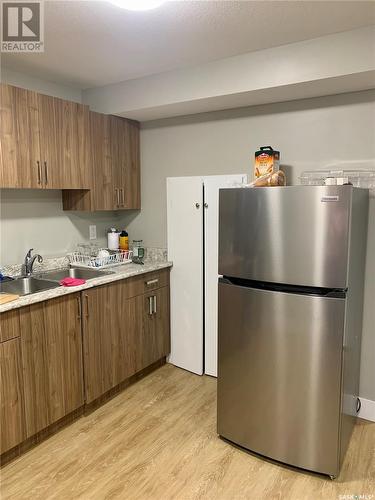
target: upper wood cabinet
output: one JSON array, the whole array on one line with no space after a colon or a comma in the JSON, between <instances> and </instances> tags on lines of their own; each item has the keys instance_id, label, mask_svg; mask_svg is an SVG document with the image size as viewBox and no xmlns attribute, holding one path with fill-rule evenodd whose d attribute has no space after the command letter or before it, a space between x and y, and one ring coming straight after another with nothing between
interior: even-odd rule
<instances>
[{"instance_id":1,"label":"upper wood cabinet","mask_svg":"<svg viewBox=\"0 0 375 500\"><path fill-rule=\"evenodd\" d=\"M47 159L47 164L43 164L45 169L47 167L46 187L58 189L77 189L90 187L90 167L88 155L89 151L89 112L88 107L74 102L53 98L53 111L52 122L50 125L51 132L49 134L45 127L48 127L48 112L44 113L45 118L41 122L41 133L44 155ZM46 96L41 96L43 101Z\"/></svg>"},{"instance_id":2,"label":"upper wood cabinet","mask_svg":"<svg viewBox=\"0 0 375 500\"><path fill-rule=\"evenodd\" d=\"M63 191L63 209L68 210L110 210L139 209L141 205L140 194L140 155L139 124L131 120L110 115L106 115L90 111L89 115L91 148L90 146L92 183L89 191Z\"/></svg>"},{"instance_id":3,"label":"upper wood cabinet","mask_svg":"<svg viewBox=\"0 0 375 500\"><path fill-rule=\"evenodd\" d=\"M38 94L30 91L3 84L0 87L1 91L0 112L0 177L1 187L20 188L38 188L43 187L41 177L41 158L39 136L39 129Z\"/></svg>"},{"instance_id":4,"label":"upper wood cabinet","mask_svg":"<svg viewBox=\"0 0 375 500\"><path fill-rule=\"evenodd\" d=\"M141 207L140 200L140 160L139 123L115 116L110 116L111 132L111 142L113 165L113 175L116 192L116 200L119 207L127 209L138 209Z\"/></svg>"},{"instance_id":5,"label":"upper wood cabinet","mask_svg":"<svg viewBox=\"0 0 375 500\"><path fill-rule=\"evenodd\" d=\"M82 210L86 211L136 209L140 209L140 154L139 123L119 117L89 111L88 106L64 100L8 85L1 84L0 120L0 188L32 188L63 189L63 210Z\"/></svg>"},{"instance_id":6,"label":"upper wood cabinet","mask_svg":"<svg viewBox=\"0 0 375 500\"><path fill-rule=\"evenodd\" d=\"M91 195L91 204L94 210L103 210L119 208L118 199L115 195L116 188L114 182L114 176L113 172L114 168L113 161L114 163L113 152L111 146L111 131L110 116L94 112L90 112L89 117L92 160L91 158L93 179Z\"/></svg>"},{"instance_id":7,"label":"upper wood cabinet","mask_svg":"<svg viewBox=\"0 0 375 500\"><path fill-rule=\"evenodd\" d=\"M21 341L25 405L26 437L30 437L70 413L84 404L83 391L82 345L81 334L81 312L80 293L75 293L67 296L49 300L20 309Z\"/></svg>"},{"instance_id":8,"label":"upper wood cabinet","mask_svg":"<svg viewBox=\"0 0 375 500\"><path fill-rule=\"evenodd\" d=\"M88 107L80 104L40 94L24 89L2 84L1 88L0 119L1 128L0 137L1 154L0 163L0 187L16 188L81 189L90 187L89 163L87 158L89 133L88 128Z\"/></svg>"}]
</instances>

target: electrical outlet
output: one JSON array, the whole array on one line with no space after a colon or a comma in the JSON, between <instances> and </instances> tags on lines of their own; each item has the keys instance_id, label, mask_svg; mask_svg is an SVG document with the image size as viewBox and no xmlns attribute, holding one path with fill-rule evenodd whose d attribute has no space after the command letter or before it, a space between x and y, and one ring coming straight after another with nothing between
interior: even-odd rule
<instances>
[{"instance_id":1,"label":"electrical outlet","mask_svg":"<svg viewBox=\"0 0 375 500\"><path fill-rule=\"evenodd\" d=\"M89 239L91 240L95 240L97 238L96 225L90 225L89 228Z\"/></svg>"}]
</instances>

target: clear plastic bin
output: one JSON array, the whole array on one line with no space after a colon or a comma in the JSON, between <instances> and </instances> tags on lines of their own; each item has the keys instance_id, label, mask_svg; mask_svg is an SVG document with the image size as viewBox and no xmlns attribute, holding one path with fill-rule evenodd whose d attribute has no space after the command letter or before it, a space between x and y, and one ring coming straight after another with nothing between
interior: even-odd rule
<instances>
[{"instance_id":1,"label":"clear plastic bin","mask_svg":"<svg viewBox=\"0 0 375 500\"><path fill-rule=\"evenodd\" d=\"M367 188L375 192L375 170L316 170L314 171L306 171L301 174L300 179L301 184L306 185L324 185L327 178L340 179L348 179L349 183L356 187Z\"/></svg>"}]
</instances>

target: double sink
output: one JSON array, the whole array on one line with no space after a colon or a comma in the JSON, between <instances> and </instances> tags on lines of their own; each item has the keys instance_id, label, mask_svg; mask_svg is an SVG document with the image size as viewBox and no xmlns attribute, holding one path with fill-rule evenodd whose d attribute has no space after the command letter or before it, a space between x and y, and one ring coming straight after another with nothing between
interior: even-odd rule
<instances>
[{"instance_id":1,"label":"double sink","mask_svg":"<svg viewBox=\"0 0 375 500\"><path fill-rule=\"evenodd\" d=\"M114 272L110 271L99 271L92 269L72 268L61 269L40 273L34 275L29 277L20 277L13 280L0 283L0 292L15 294L23 296L59 287L60 286L59 281L67 277L89 280L95 278L111 274Z\"/></svg>"}]
</instances>

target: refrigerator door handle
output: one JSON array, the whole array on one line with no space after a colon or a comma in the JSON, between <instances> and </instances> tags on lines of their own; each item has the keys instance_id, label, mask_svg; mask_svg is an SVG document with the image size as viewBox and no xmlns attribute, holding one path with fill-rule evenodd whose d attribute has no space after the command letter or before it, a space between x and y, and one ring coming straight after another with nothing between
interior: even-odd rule
<instances>
[{"instance_id":1,"label":"refrigerator door handle","mask_svg":"<svg viewBox=\"0 0 375 500\"><path fill-rule=\"evenodd\" d=\"M301 295L334 298L340 298L345 299L347 294L347 288L342 289L332 288L327 288L306 286L286 284L263 282L238 278L233 278L223 276L225 277L219 277L219 283L251 289L282 293Z\"/></svg>"}]
</instances>

